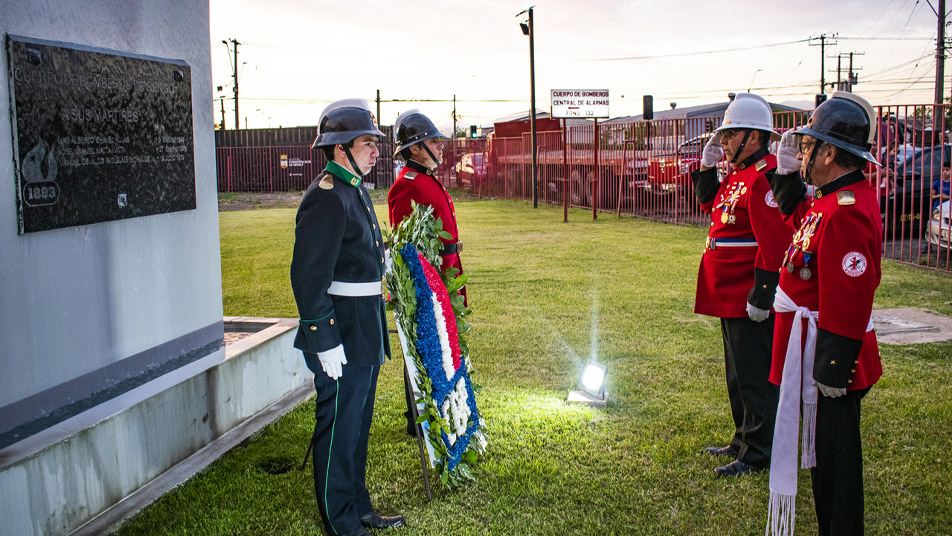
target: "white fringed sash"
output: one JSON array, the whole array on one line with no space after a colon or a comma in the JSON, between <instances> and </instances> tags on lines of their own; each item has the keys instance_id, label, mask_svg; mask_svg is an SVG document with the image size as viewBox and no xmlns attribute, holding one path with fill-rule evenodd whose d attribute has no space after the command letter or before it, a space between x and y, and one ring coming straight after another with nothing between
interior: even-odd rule
<instances>
[{"instance_id":1,"label":"white fringed sash","mask_svg":"<svg viewBox=\"0 0 952 536\"><path fill-rule=\"evenodd\" d=\"M795 499L797 491L797 441L800 424L800 400L803 404L803 454L801 468L815 467L815 430L818 389L812 375L816 345L818 312L799 306L778 286L774 306L775 311L796 313L791 327L781 381L779 400L772 447L769 484L768 525L764 534L775 536L792 536L794 532L795 512ZM803 317L808 319L806 343L801 353Z\"/></svg>"}]
</instances>

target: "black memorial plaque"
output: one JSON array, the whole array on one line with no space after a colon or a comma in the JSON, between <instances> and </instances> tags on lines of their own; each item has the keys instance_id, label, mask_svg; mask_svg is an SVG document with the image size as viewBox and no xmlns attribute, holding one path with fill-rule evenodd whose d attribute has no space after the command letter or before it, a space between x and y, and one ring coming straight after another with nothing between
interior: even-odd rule
<instances>
[{"instance_id":1,"label":"black memorial plaque","mask_svg":"<svg viewBox=\"0 0 952 536\"><path fill-rule=\"evenodd\" d=\"M156 58L8 35L7 42L19 234L187 210L196 208L196 197L190 67L183 61Z\"/></svg>"}]
</instances>

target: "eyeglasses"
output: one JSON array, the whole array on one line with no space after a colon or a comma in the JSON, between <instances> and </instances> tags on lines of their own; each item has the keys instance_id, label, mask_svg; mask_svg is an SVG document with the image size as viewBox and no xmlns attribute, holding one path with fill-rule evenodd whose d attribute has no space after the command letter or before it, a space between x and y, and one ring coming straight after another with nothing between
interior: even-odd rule
<instances>
[{"instance_id":1,"label":"eyeglasses","mask_svg":"<svg viewBox=\"0 0 952 536\"><path fill-rule=\"evenodd\" d=\"M722 141L726 141L731 139L739 130L733 129L720 129L721 137Z\"/></svg>"},{"instance_id":2,"label":"eyeglasses","mask_svg":"<svg viewBox=\"0 0 952 536\"><path fill-rule=\"evenodd\" d=\"M808 141L801 141L799 145L800 153L803 154L807 154L809 150L815 146L818 142L815 140Z\"/></svg>"}]
</instances>

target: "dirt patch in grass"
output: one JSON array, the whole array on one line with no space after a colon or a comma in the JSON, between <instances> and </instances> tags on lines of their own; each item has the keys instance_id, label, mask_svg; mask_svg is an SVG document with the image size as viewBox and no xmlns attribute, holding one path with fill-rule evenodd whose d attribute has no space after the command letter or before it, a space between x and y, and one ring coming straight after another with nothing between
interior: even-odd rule
<instances>
[{"instance_id":1,"label":"dirt patch in grass","mask_svg":"<svg viewBox=\"0 0 952 536\"><path fill-rule=\"evenodd\" d=\"M303 191L291 192L251 193L219 193L218 199L220 212L260 209L281 208L297 208L303 196Z\"/></svg>"}]
</instances>

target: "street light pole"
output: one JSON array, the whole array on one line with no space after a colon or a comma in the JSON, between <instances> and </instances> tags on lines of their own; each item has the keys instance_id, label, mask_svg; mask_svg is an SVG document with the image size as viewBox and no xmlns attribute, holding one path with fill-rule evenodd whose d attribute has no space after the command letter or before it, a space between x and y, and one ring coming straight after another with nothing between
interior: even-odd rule
<instances>
[{"instance_id":1,"label":"street light pole","mask_svg":"<svg viewBox=\"0 0 952 536\"><path fill-rule=\"evenodd\" d=\"M534 26L533 13L534 5L516 15L518 16L528 12L528 23L520 23L523 34L529 36L530 52L530 104L531 108L530 113L531 142L532 146L532 192L533 208L538 208L537 161L538 154L537 145L536 114L535 87L534 64Z\"/></svg>"}]
</instances>

